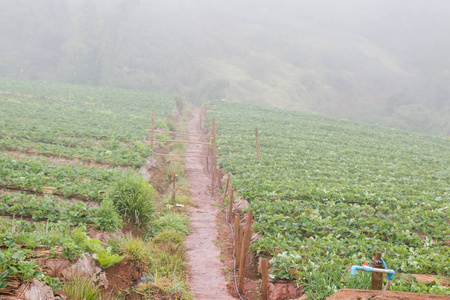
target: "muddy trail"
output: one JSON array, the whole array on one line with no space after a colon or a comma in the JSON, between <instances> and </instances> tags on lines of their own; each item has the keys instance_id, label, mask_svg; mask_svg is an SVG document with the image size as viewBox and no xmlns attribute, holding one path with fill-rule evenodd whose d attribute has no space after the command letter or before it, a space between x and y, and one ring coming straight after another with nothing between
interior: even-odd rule
<instances>
[{"instance_id":1,"label":"muddy trail","mask_svg":"<svg viewBox=\"0 0 450 300\"><path fill-rule=\"evenodd\" d=\"M185 244L188 249L187 253L189 258L190 274L190 285L194 299L235 299L227 293L226 281L222 271L223 265L219 259L220 251L213 242L217 240L218 232L216 224L216 218L219 211L214 204L216 200L210 194L210 187L211 181L200 158L194 157L186 157L186 169L189 176L189 187L192 197L192 201L198 206L191 208L190 212L192 232L187 238ZM193 112L193 117L188 124L188 133L201 134L200 125L200 109L196 108ZM197 144L189 144L185 155L203 155L206 151L205 146ZM194 136L190 136L190 141L197 142L202 142L200 137Z\"/></svg>"}]
</instances>

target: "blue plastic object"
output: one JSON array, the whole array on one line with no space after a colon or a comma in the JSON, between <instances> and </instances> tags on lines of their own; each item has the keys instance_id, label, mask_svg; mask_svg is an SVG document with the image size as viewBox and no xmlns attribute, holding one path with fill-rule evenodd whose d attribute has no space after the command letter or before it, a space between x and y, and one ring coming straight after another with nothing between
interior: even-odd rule
<instances>
[{"instance_id":1,"label":"blue plastic object","mask_svg":"<svg viewBox=\"0 0 450 300\"><path fill-rule=\"evenodd\" d=\"M387 273L388 280L392 280L395 275L395 271L391 270L389 270L389 273ZM388 269L384 260L382 258L381 260L383 263L385 269Z\"/></svg>"}]
</instances>

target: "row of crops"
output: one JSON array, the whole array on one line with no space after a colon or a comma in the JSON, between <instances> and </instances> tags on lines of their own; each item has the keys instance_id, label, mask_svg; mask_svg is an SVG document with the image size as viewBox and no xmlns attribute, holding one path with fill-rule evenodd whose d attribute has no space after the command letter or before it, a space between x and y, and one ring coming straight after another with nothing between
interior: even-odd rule
<instances>
[{"instance_id":1,"label":"row of crops","mask_svg":"<svg viewBox=\"0 0 450 300\"><path fill-rule=\"evenodd\" d=\"M272 277L280 279L294 279L303 284L306 292L320 299L341 288L366 288L369 278L361 275L357 280L349 275L348 267L371 260L375 252L381 251L388 266L400 273L450 275L450 138L428 136L376 126L326 118L318 115L269 109L243 104L220 101L209 104L208 118L216 118L218 134L234 137L222 142L235 149L222 148L219 154L233 157L219 161L226 172L230 172L240 195L249 200L255 216L255 230L264 234L252 247L255 252L272 257ZM423 286L413 280L405 281L396 276L396 283L391 289L420 292L450 294L450 290L437 284ZM254 131L257 126L259 133L261 160L256 162Z\"/></svg>"},{"instance_id":2,"label":"row of crops","mask_svg":"<svg viewBox=\"0 0 450 300\"><path fill-rule=\"evenodd\" d=\"M167 96L146 92L107 88L45 83L41 82L17 80L0 78L0 150L17 151L27 153L58 157L123 166L140 166L150 154L149 148L142 142L149 134L142 130L150 127L151 114L156 114L156 127L166 127L171 125L162 120L169 114L174 105L173 99Z\"/></svg>"},{"instance_id":3,"label":"row of crops","mask_svg":"<svg viewBox=\"0 0 450 300\"><path fill-rule=\"evenodd\" d=\"M138 258L128 255L127 242L132 248L136 244L149 253L142 254L133 248L145 269L158 268L156 272L162 279L166 274L162 271L159 260L167 260L175 256L153 243L152 248L137 238L130 236L123 238L114 233L123 225L138 226L150 237L166 229L163 214L158 219L154 214L154 201L155 193L152 187L133 170L143 164L152 151L146 141L150 134L143 130L150 127L151 115L155 115L155 127L167 129L174 125L166 117L171 114L174 103L172 97L147 92L97 87L79 86L0 78L0 295L14 292L11 282L26 283L35 278L57 290L63 287L57 276L45 273L46 268L36 261L38 249L45 249L50 257L75 261L84 253L89 252L103 270L119 262L127 255L130 261ZM90 232L100 232L114 238L107 244L90 237ZM157 253L161 258L151 260L153 265L148 268L150 253ZM159 227L149 232L149 222L161 223ZM181 241L184 235L172 230L171 234ZM180 290L185 288L184 283L176 281ZM180 257L173 260L178 265L183 265ZM71 299L82 299L86 296L78 296ZM100 299L99 295L89 299ZM172 282L166 282L172 289Z\"/></svg>"}]
</instances>

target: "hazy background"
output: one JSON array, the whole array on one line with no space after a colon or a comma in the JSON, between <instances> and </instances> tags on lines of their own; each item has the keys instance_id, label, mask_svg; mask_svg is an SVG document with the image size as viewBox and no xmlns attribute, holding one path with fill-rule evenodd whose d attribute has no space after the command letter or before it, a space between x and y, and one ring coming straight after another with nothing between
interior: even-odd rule
<instances>
[{"instance_id":1,"label":"hazy background","mask_svg":"<svg viewBox=\"0 0 450 300\"><path fill-rule=\"evenodd\" d=\"M222 98L288 109L325 114L331 116L381 124L428 133L450 135L450 1L446 0L338 0L322 1L284 0L274 1L252 0L65 0L0 0L0 76L155 90L178 94L195 103Z\"/></svg>"}]
</instances>

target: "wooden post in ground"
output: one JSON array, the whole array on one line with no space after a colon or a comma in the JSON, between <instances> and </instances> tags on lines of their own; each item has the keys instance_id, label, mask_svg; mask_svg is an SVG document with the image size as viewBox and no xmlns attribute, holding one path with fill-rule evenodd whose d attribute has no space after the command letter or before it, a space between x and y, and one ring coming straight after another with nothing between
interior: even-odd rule
<instances>
[{"instance_id":1,"label":"wooden post in ground","mask_svg":"<svg viewBox=\"0 0 450 300\"><path fill-rule=\"evenodd\" d=\"M261 262L262 278L262 299L264 300L268 300L268 262L267 258L263 258Z\"/></svg>"},{"instance_id":2,"label":"wooden post in ground","mask_svg":"<svg viewBox=\"0 0 450 300\"><path fill-rule=\"evenodd\" d=\"M228 222L231 222L232 209L234 197L234 191L231 187L230 189L229 198L229 203L228 218Z\"/></svg>"},{"instance_id":3,"label":"wooden post in ground","mask_svg":"<svg viewBox=\"0 0 450 300\"><path fill-rule=\"evenodd\" d=\"M216 122L215 118L213 118L212 129L212 195L216 194L215 193L215 187L218 175L217 172L217 148L216 129Z\"/></svg>"},{"instance_id":4,"label":"wooden post in ground","mask_svg":"<svg viewBox=\"0 0 450 300\"><path fill-rule=\"evenodd\" d=\"M173 178L172 176L173 184L173 190L172 199L175 200L176 196L176 174L177 173L173 172Z\"/></svg>"},{"instance_id":5,"label":"wooden post in ground","mask_svg":"<svg viewBox=\"0 0 450 300\"><path fill-rule=\"evenodd\" d=\"M243 294L245 290L245 275L246 271L245 266L246 256L250 242L250 241L252 234L252 230L251 226L252 220L253 215L251 211L247 214L247 218L244 231L245 229L243 240L243 244L241 250L240 260L239 271L239 282L238 289L240 294Z\"/></svg>"},{"instance_id":6,"label":"wooden post in ground","mask_svg":"<svg viewBox=\"0 0 450 300\"><path fill-rule=\"evenodd\" d=\"M240 218L239 214L236 214L234 220L234 240L235 242L234 247L236 263L236 268L239 264L238 259L238 252L240 240Z\"/></svg>"},{"instance_id":7,"label":"wooden post in ground","mask_svg":"<svg viewBox=\"0 0 450 300\"><path fill-rule=\"evenodd\" d=\"M256 149L257 161L260 161L259 143L258 138L258 130L259 129L255 128L255 133L256 145Z\"/></svg>"},{"instance_id":8,"label":"wooden post in ground","mask_svg":"<svg viewBox=\"0 0 450 300\"><path fill-rule=\"evenodd\" d=\"M154 114L152 114L151 127L151 131L150 144L152 151L154 147Z\"/></svg>"},{"instance_id":9,"label":"wooden post in ground","mask_svg":"<svg viewBox=\"0 0 450 300\"><path fill-rule=\"evenodd\" d=\"M382 290L383 278L383 274L385 273L377 272L372 272L371 275L371 290ZM375 253L375 257L372 261L371 266L374 268L384 268L383 262L381 260L381 253Z\"/></svg>"},{"instance_id":10,"label":"wooden post in ground","mask_svg":"<svg viewBox=\"0 0 450 300\"><path fill-rule=\"evenodd\" d=\"M237 246L236 251L236 263L238 269L240 265L241 250L243 246L244 229L244 225L240 225L239 223L239 233Z\"/></svg>"},{"instance_id":11,"label":"wooden post in ground","mask_svg":"<svg viewBox=\"0 0 450 300\"><path fill-rule=\"evenodd\" d=\"M207 149L206 162L206 169L208 173L209 171L209 155L210 157L209 145Z\"/></svg>"},{"instance_id":12,"label":"wooden post in ground","mask_svg":"<svg viewBox=\"0 0 450 300\"><path fill-rule=\"evenodd\" d=\"M230 184L231 175L229 173L227 179L227 180L225 188L224 193L223 192L224 197L222 202L224 202L225 199L228 191L228 188ZM231 189L231 186L230 187Z\"/></svg>"}]
</instances>

